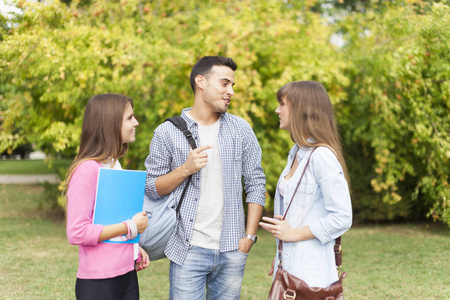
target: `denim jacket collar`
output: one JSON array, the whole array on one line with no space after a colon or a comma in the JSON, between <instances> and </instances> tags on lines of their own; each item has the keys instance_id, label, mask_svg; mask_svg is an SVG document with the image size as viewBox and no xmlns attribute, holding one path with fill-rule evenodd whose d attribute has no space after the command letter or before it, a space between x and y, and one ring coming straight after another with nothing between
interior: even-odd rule
<instances>
[{"instance_id":1,"label":"denim jacket collar","mask_svg":"<svg viewBox=\"0 0 450 300\"><path fill-rule=\"evenodd\" d=\"M289 161L293 162L294 156L297 152L297 155L298 161L302 161L301 160L308 152L311 148L311 147L304 146L300 147L298 146L300 145L296 144L292 147L289 153ZM307 142L312 143L316 142L315 141L314 139L308 137Z\"/></svg>"}]
</instances>

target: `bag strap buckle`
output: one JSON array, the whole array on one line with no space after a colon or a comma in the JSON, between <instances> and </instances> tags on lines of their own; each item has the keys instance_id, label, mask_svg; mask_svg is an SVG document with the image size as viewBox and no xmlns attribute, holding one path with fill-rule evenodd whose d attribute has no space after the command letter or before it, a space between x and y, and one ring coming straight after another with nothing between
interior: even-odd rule
<instances>
[{"instance_id":1,"label":"bag strap buckle","mask_svg":"<svg viewBox=\"0 0 450 300\"><path fill-rule=\"evenodd\" d=\"M294 290L288 289L284 292L283 298L284 296L284 299L295 299L296 297L296 292Z\"/></svg>"}]
</instances>

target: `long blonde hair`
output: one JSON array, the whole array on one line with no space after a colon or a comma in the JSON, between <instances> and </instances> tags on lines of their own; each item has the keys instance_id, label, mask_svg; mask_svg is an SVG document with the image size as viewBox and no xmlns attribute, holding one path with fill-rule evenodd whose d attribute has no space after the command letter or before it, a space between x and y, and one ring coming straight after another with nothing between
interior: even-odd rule
<instances>
[{"instance_id":1,"label":"long blonde hair","mask_svg":"<svg viewBox=\"0 0 450 300\"><path fill-rule=\"evenodd\" d=\"M280 103L283 97L286 98L290 116L290 134L293 141L300 146L314 147L321 146L328 147L336 156L344 171L344 174L349 184L345 161L343 157L337 126L331 102L326 90L320 83L313 81L298 81L285 84L277 93L277 99ZM315 142L308 142L308 138L312 138Z\"/></svg>"},{"instance_id":2,"label":"long blonde hair","mask_svg":"<svg viewBox=\"0 0 450 300\"><path fill-rule=\"evenodd\" d=\"M93 96L88 102L85 111L83 121L80 145L78 153L71 165L66 178L64 192L67 190L70 180L74 172L80 164L87 160L94 160L103 163L107 163L112 160L113 164L128 151L128 144L122 142L122 125L124 112L128 105L134 106L132 99L123 95L109 93L111 94L102 94Z\"/></svg>"}]
</instances>

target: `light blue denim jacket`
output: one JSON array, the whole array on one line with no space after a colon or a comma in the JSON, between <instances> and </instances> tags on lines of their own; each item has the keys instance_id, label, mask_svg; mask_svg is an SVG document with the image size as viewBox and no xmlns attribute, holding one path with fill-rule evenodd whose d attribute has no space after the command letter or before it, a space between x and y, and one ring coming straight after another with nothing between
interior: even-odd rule
<instances>
[{"instance_id":1,"label":"light blue denim jacket","mask_svg":"<svg viewBox=\"0 0 450 300\"><path fill-rule=\"evenodd\" d=\"M295 228L308 225L315 239L297 242L284 242L282 260L284 269L288 272L305 281L308 285L318 287L326 287L338 280L333 249L335 239L346 232L352 225L352 210L349 189L341 166L333 152L328 147L320 147L312 154L311 159L301 183L297 191L295 190L308 158L314 148L299 148L296 144L290 151L287 164L278 181L274 202L275 208L275 214L282 215L288 206L293 194L296 194L286 217L291 226ZM300 165L286 187L284 197L280 195L278 188L279 182L289 171L296 154ZM278 255L276 255L276 266L278 266Z\"/></svg>"}]
</instances>

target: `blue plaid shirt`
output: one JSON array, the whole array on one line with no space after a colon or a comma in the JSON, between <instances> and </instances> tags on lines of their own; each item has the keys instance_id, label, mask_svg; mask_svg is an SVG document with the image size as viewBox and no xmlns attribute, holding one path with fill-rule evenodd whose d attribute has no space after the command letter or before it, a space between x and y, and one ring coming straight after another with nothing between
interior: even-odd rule
<instances>
[{"instance_id":1,"label":"blue plaid shirt","mask_svg":"<svg viewBox=\"0 0 450 300\"><path fill-rule=\"evenodd\" d=\"M242 197L242 177L246 194L246 202L254 203L265 206L265 176L261 164L261 149L252 128L244 119L224 112L220 117L221 121L218 138L223 177L223 221L220 242L220 251L228 251L237 250L239 245L239 239L245 235L245 218ZM147 170L146 195L153 200L161 200L165 198L158 195L155 185L156 178L170 172L186 162L190 149L189 143L183 133L170 122L165 122L156 128L150 146L150 153L145 162ZM193 176L182 204L180 212L181 217L171 237L165 250L166 256L174 263L182 265L187 254L196 217L201 190L201 179L202 169ZM182 115L198 146L200 146L198 128L198 124L185 114L192 108L182 110ZM174 198L178 201L186 183L186 180L173 191Z\"/></svg>"}]
</instances>

